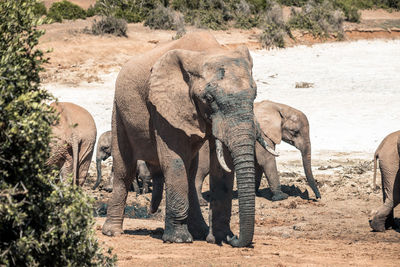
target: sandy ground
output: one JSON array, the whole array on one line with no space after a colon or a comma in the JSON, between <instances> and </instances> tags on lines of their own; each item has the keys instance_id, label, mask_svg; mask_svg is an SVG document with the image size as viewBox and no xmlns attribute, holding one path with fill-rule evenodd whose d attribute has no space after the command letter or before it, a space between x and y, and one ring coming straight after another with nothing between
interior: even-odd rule
<instances>
[{"instance_id":1,"label":"sandy ground","mask_svg":"<svg viewBox=\"0 0 400 267\"><path fill-rule=\"evenodd\" d=\"M277 160L284 192L290 195L289 199L279 202L271 202L271 193L264 178L261 187L261 193L256 200L256 222L253 248L234 249L227 245L220 246L208 244L204 241L196 241L192 244L165 244L161 241L165 203L161 204L160 211L154 215L147 214L151 194L137 196L133 193L129 194L124 225L125 235L113 238L101 235L101 226L104 221L105 207L110 194L102 190L111 169L111 159L104 164L104 181L99 190L91 190L95 177L95 167L93 163L85 189L97 199L96 232L104 247L112 246L119 259L118 266L197 266L202 265L221 266L398 266L400 259L400 231L391 230L381 233L371 232L368 223L370 212L381 204L381 191L372 189L372 156L375 149L384 136L395 130L400 117L398 108L400 79L398 72L400 65L400 40L367 40L352 42L337 42L266 51L258 50L252 31L231 30L227 32L213 32L219 41L230 48L245 43L251 48L254 62L254 75L258 88L257 101L268 99L285 103L304 111L310 120L313 149L313 170L323 198L317 201L305 181L299 153L286 144L278 146L281 155ZM132 55L152 48L158 43L170 40L175 32L163 31L151 31L137 24L129 25L129 38L96 37L80 33L79 29L88 25L88 21L78 21L68 24L57 24L44 26L49 31L41 40L41 48L55 47L51 61L44 76L44 86L62 101L70 101L85 107L95 118L99 135L110 128L114 83L121 65ZM231 226L234 233L238 233L238 202L234 196ZM296 88L296 83L310 83L310 88ZM400 209L396 208L395 215L399 224ZM204 197L208 195L208 183L206 179ZM204 206L203 213L207 219L208 208Z\"/></svg>"}]
</instances>

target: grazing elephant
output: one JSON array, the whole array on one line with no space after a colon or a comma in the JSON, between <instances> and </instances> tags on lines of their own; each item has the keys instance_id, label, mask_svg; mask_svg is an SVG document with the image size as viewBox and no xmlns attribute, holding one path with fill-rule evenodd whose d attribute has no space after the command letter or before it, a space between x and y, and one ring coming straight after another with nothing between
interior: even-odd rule
<instances>
[{"instance_id":1,"label":"grazing elephant","mask_svg":"<svg viewBox=\"0 0 400 267\"><path fill-rule=\"evenodd\" d=\"M111 131L106 131L100 136L97 144L96 157L97 179L95 184L92 189L95 190L101 182L102 176L101 166L101 162L107 159L111 156ZM143 194L148 193L149 191L149 187L151 176L149 171L145 162L141 160L137 160L137 172L135 178L133 182L134 191L139 195L140 191L138 180L142 181L143 188L142 190ZM113 166L110 175L109 183L104 189L109 192L113 191L112 190L114 173Z\"/></svg>"},{"instance_id":2,"label":"grazing elephant","mask_svg":"<svg viewBox=\"0 0 400 267\"><path fill-rule=\"evenodd\" d=\"M383 232L390 227L395 227L394 215L393 210L400 202L400 131L398 131L387 135L378 147L374 155L374 179L373 183L375 188L376 180L376 175L377 161L379 158L379 166L381 174L383 198L383 204L378 209L370 222L371 228L375 231Z\"/></svg>"},{"instance_id":3,"label":"grazing elephant","mask_svg":"<svg viewBox=\"0 0 400 267\"><path fill-rule=\"evenodd\" d=\"M309 125L308 120L304 113L298 110L286 105L265 100L254 104L254 113L262 131L265 139L273 147L281 142L281 140L294 146L301 151L303 165L307 181L317 198L321 198L320 194L313 176L311 166L311 146L309 134ZM256 171L255 186L256 192L258 191L263 171L265 174L273 194L272 200L275 201L286 199L288 195L282 192L276 164L275 157L268 152L261 146L257 143L255 152L256 156L256 160L255 167ZM203 181L209 171L209 147L206 142L199 152L199 165L195 180L197 194L202 206L207 203L202 197L201 193Z\"/></svg>"},{"instance_id":4,"label":"grazing elephant","mask_svg":"<svg viewBox=\"0 0 400 267\"><path fill-rule=\"evenodd\" d=\"M121 70L117 78L112 119L112 153L114 161L114 182L113 193L108 205L107 218L102 229L103 234L112 236L122 233L123 214L128 190L137 165L132 163L139 159L147 162L153 181L151 212L156 211L162 198L164 182L166 187L166 206L165 227L162 239L166 242L192 242L193 238L219 243L225 239L233 246L241 247L250 245L253 239L255 210L254 169L254 148L256 140L266 146L254 122L253 105L256 94L256 85L252 77L252 59L247 48L241 47L233 51L224 50L208 32L194 32L186 35L180 39L158 46L152 50L130 60ZM210 140L211 182L210 229L209 231L202 216L195 189L194 181L198 160L198 151L205 140ZM232 165L236 173L239 195L240 237L233 237L229 227L230 221L233 180Z\"/></svg>"},{"instance_id":5,"label":"grazing elephant","mask_svg":"<svg viewBox=\"0 0 400 267\"><path fill-rule=\"evenodd\" d=\"M49 105L54 108L55 112L59 112L59 119L57 123L52 126L52 133L53 139L50 144L51 150L51 154L47 163L50 165L55 165L61 169L61 177L64 178L68 175L73 175L73 183L79 185L83 185L85 181L91 161L96 140L97 129L93 118L89 112L83 108L75 104L66 102L54 102Z\"/></svg>"}]
</instances>

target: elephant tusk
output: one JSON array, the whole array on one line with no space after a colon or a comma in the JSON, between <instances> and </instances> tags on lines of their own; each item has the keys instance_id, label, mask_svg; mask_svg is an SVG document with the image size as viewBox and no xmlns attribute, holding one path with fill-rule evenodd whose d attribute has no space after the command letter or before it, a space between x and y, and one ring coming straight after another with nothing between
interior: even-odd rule
<instances>
[{"instance_id":1,"label":"elephant tusk","mask_svg":"<svg viewBox=\"0 0 400 267\"><path fill-rule=\"evenodd\" d=\"M227 172L231 172L231 171L227 165L225 161L223 153L223 149L222 142L220 140L216 139L216 151L218 160L222 168Z\"/></svg>"},{"instance_id":2,"label":"elephant tusk","mask_svg":"<svg viewBox=\"0 0 400 267\"><path fill-rule=\"evenodd\" d=\"M264 149L265 149L274 156L276 157L280 156L278 155L280 154L266 144L265 140L263 139L261 135L258 135L257 137L257 141L261 144Z\"/></svg>"}]
</instances>

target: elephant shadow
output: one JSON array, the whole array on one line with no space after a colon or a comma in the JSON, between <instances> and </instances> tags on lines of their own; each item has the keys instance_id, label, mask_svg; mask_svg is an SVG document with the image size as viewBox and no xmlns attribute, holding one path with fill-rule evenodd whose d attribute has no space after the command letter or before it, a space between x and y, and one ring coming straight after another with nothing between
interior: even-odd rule
<instances>
[{"instance_id":1,"label":"elephant shadow","mask_svg":"<svg viewBox=\"0 0 400 267\"><path fill-rule=\"evenodd\" d=\"M155 239L161 240L164 232L165 231L161 228L157 228L153 230L152 230L141 228L142 229L130 230L124 230L124 234L128 235L145 236L149 236Z\"/></svg>"},{"instance_id":2,"label":"elephant shadow","mask_svg":"<svg viewBox=\"0 0 400 267\"><path fill-rule=\"evenodd\" d=\"M300 197L301 199L310 200L309 194L307 189L303 192L300 188L294 185L289 185L291 186L285 185L281 185L281 190L285 193L292 197ZM256 195L260 197L263 197L271 201L273 201L272 196L273 198L273 194L270 188L262 188L264 189L260 189ZM237 197L237 191L235 191L234 194L234 198Z\"/></svg>"},{"instance_id":3,"label":"elephant shadow","mask_svg":"<svg viewBox=\"0 0 400 267\"><path fill-rule=\"evenodd\" d=\"M316 200L309 197L309 194L307 188L303 193L300 188L294 185L289 186L287 185L281 185L281 190L285 193L292 197L300 197L301 199L310 200ZM263 197L271 201L273 201L272 196L273 198L273 194L270 188L263 188L265 189L260 189L256 195L260 197ZM206 191L202 193L203 198L208 202L210 202L210 191ZM234 190L232 195L233 199L238 199L238 191Z\"/></svg>"},{"instance_id":4,"label":"elephant shadow","mask_svg":"<svg viewBox=\"0 0 400 267\"><path fill-rule=\"evenodd\" d=\"M400 218L394 218L394 225L395 225L393 229L394 230L399 233L400 233Z\"/></svg>"}]
</instances>

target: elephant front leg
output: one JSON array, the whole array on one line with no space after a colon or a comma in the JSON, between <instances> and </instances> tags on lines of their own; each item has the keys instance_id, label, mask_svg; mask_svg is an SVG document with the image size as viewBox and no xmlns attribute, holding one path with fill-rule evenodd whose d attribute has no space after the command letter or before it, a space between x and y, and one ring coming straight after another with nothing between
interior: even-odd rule
<instances>
[{"instance_id":1,"label":"elephant front leg","mask_svg":"<svg viewBox=\"0 0 400 267\"><path fill-rule=\"evenodd\" d=\"M189 179L189 210L188 225L189 231L192 235L194 239L201 240L205 240L208 233L209 229L205 221L200 208L200 203L198 198L198 194L195 182L196 177L196 173L198 173L199 162L199 158L196 156L192 161L190 166Z\"/></svg>"},{"instance_id":2,"label":"elephant front leg","mask_svg":"<svg viewBox=\"0 0 400 267\"><path fill-rule=\"evenodd\" d=\"M232 201L233 180L234 176L233 172L228 173L222 170L222 169L218 162L215 151L215 145L211 146L211 140L210 143L210 172L209 176L210 182L210 200L209 223L209 233L206 239L208 243L214 243L219 244L227 239L227 235L232 238L233 234L230 228L230 224ZM229 153L225 153L225 159L230 159L227 163L229 168L233 169L233 165L229 155Z\"/></svg>"},{"instance_id":3,"label":"elephant front leg","mask_svg":"<svg viewBox=\"0 0 400 267\"><path fill-rule=\"evenodd\" d=\"M263 148L262 148L260 144L256 144L256 158L258 163L263 169L267 179L269 185L273 195L272 198L273 201L278 201L283 200L288 198L288 194L284 193L281 189L280 179L278 175L278 172L275 157L269 153ZM271 147L275 148L272 142L268 143Z\"/></svg>"},{"instance_id":4,"label":"elephant front leg","mask_svg":"<svg viewBox=\"0 0 400 267\"><path fill-rule=\"evenodd\" d=\"M161 167L164 171L165 180L166 202L165 229L162 238L164 242L179 243L189 243L193 241L193 238L188 229L188 213L189 209L188 190L188 183L186 171L184 163L182 159L178 157L172 158L168 157L169 159L168 163Z\"/></svg>"}]
</instances>

